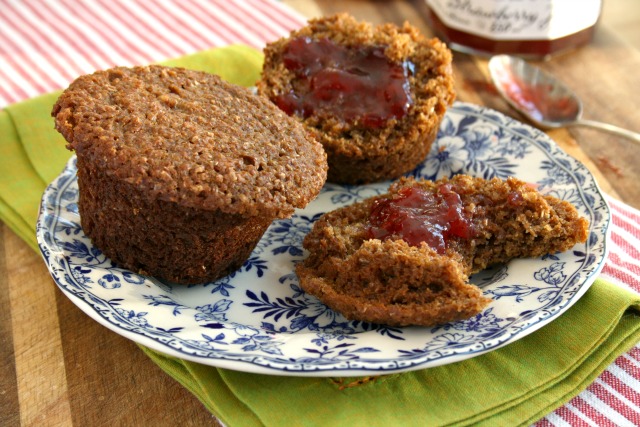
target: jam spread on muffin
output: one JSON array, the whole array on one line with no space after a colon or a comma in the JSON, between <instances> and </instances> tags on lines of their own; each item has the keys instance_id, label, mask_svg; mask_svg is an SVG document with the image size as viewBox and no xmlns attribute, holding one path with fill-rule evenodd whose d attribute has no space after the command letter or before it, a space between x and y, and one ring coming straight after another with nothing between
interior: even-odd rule
<instances>
[{"instance_id":1,"label":"jam spread on muffin","mask_svg":"<svg viewBox=\"0 0 640 427\"><path fill-rule=\"evenodd\" d=\"M431 192L416 186L403 188L392 198L383 198L375 200L372 206L369 218L369 237L382 240L395 236L399 237L411 246L420 246L422 241L442 255L445 251L450 237L471 238L474 233L474 227L469 212L465 210L459 194L455 192L451 184L443 184L438 187L436 192Z\"/></svg>"},{"instance_id":2,"label":"jam spread on muffin","mask_svg":"<svg viewBox=\"0 0 640 427\"><path fill-rule=\"evenodd\" d=\"M295 74L294 86L289 92L275 96L273 100L278 107L290 115L294 114L306 118L313 114L327 114L364 127L379 128L385 125L390 118L400 119L406 115L413 102L410 89L409 78L413 65L410 61L396 63L389 60L384 54L385 46L367 46L349 47L338 44L327 38L315 39L308 37L296 37L289 42L283 54L283 65Z\"/></svg>"},{"instance_id":3,"label":"jam spread on muffin","mask_svg":"<svg viewBox=\"0 0 640 427\"><path fill-rule=\"evenodd\" d=\"M326 213L314 223L312 230L305 237L303 245L309 256L295 267L302 289L348 319L397 326L419 325L428 326L469 318L481 312L491 301L480 288L469 281L469 276L490 266L505 263L515 258L537 257L571 249L576 244L585 242L589 234L589 222L568 202L539 192L529 184L512 177L505 180L458 175L436 181L402 178L392 184L387 192Z\"/></svg>"},{"instance_id":4,"label":"jam spread on muffin","mask_svg":"<svg viewBox=\"0 0 640 427\"><path fill-rule=\"evenodd\" d=\"M415 169L426 157L438 132L440 123L455 97L452 70L452 55L446 45L434 38L427 38L409 23L399 26L390 23L379 25L358 21L347 13L309 20L308 25L267 45L264 50L264 62L260 80L256 82L257 94L266 98L304 126L322 145L327 155L329 183L358 184L383 181L396 178Z\"/></svg>"}]
</instances>

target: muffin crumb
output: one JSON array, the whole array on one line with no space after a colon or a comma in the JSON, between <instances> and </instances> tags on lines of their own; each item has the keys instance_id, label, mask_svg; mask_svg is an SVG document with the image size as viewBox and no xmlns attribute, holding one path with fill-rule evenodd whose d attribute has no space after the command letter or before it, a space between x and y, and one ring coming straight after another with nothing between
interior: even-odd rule
<instances>
[{"instance_id":1,"label":"muffin crumb","mask_svg":"<svg viewBox=\"0 0 640 427\"><path fill-rule=\"evenodd\" d=\"M349 319L399 326L417 325L428 326L469 318L483 310L492 301L483 296L481 290L467 281L470 275L493 265L504 263L514 258L535 257L570 249L577 243L587 241L588 221L580 216L570 203L540 193L522 181L512 178L506 180L474 178L466 175L457 175L452 178L433 181L404 178L391 186L389 192L324 214L316 223L303 242L310 255L295 268L303 289ZM393 211L384 212L384 223L391 232L377 238L379 224L372 220L378 206L389 201L400 206L399 214L393 218ZM419 232L439 233L445 238L445 246L441 248L411 239ZM412 191L419 191L421 196L411 194L407 197L423 197L433 202L417 206L411 204L413 199L402 198ZM452 216L451 210L460 210Z\"/></svg>"},{"instance_id":2,"label":"muffin crumb","mask_svg":"<svg viewBox=\"0 0 640 427\"><path fill-rule=\"evenodd\" d=\"M340 48L346 51L336 54L340 59L349 55L365 55L365 65L372 62L379 63L360 52L369 49L371 57L378 57L376 50L380 48L388 64L396 67L395 73L404 68L410 100L407 114L397 114L371 120L367 111L353 117L345 112L333 112L322 109L286 112L298 118L321 142L328 155L329 170L328 181L336 183L359 184L396 178L413 169L425 158L437 133L439 125L447 109L455 98L451 64L453 56L445 44L436 39L427 39L418 30L407 23L400 27L390 24L376 26L358 21L345 13L332 16L309 20L308 25L269 45L264 49L265 57L261 79L257 84L258 93L281 106L283 97L298 99L308 93L310 84L317 86L318 76L311 77L311 84L306 69L302 74L295 72L301 64L292 64L288 52L297 42L304 45L321 44L316 50L320 53ZM379 88L366 86L365 93L335 93L335 87L345 83L334 83L334 74L357 87L360 77L367 81L376 72L361 68L361 64L342 70L330 61L322 70L328 69L325 84L331 89L321 91L315 99L330 95L336 98L329 103L344 101L367 105L366 98ZM316 52L308 47L300 56L306 57ZM306 64L313 64L318 58L307 59ZM385 89L384 96L395 99Z\"/></svg>"}]
</instances>

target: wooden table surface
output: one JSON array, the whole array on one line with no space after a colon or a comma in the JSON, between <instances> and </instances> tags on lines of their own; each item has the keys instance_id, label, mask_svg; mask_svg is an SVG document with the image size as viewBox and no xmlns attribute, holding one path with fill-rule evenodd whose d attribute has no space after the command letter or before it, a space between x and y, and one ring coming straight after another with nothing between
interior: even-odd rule
<instances>
[{"instance_id":1,"label":"wooden table surface","mask_svg":"<svg viewBox=\"0 0 640 427\"><path fill-rule=\"evenodd\" d=\"M215 425L216 421L194 397L147 359L134 343L101 326L84 314L56 288L39 256L3 224L0 230L0 398L0 425L79 425ZM640 48L637 28L640 23L640 1L608 0L593 42L585 47L540 65L570 85L583 99L585 117L601 120L640 132ZM640 149L626 140L593 130L574 128L570 131L562 129L549 132L551 138L590 169L604 191L640 209ZM427 34L433 34L425 21L424 1L310 1L290 0L286 2L308 17L343 11L372 22L401 22L408 20ZM520 119L496 94L489 84L486 59L454 53L454 69L459 100L488 106Z\"/></svg>"}]
</instances>

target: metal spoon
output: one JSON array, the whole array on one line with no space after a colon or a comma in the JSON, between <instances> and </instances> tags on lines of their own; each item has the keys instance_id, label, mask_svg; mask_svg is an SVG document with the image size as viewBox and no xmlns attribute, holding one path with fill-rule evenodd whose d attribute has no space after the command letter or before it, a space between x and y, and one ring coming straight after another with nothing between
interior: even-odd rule
<instances>
[{"instance_id":1,"label":"metal spoon","mask_svg":"<svg viewBox=\"0 0 640 427\"><path fill-rule=\"evenodd\" d=\"M609 124L591 120L582 119L582 104L578 97L565 85L547 73L519 58L507 55L499 55L491 58L489 62L489 70L493 81L498 91L512 107L519 111L532 121L536 125L543 128L555 128L580 125L600 129L629 139L640 144L640 134Z\"/></svg>"}]
</instances>

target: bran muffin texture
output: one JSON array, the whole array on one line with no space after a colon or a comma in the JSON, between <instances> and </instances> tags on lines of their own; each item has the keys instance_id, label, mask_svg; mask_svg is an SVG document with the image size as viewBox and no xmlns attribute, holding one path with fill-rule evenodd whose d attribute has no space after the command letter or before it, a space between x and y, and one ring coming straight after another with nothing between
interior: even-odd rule
<instances>
[{"instance_id":1,"label":"bran muffin texture","mask_svg":"<svg viewBox=\"0 0 640 427\"><path fill-rule=\"evenodd\" d=\"M434 38L426 38L414 27L406 23L400 27L393 24L374 25L356 20L348 14L339 14L333 16L310 20L307 26L293 32L287 37L267 45L264 50L265 58L261 78L257 85L258 93L272 100L281 95L299 90L300 85L294 73L285 66L283 57L290 41L304 36L312 40L328 39L337 44L356 50L363 47L384 47L384 55L393 63L409 63L412 70L408 77L413 104L406 115L398 119L392 117L382 128L370 128L357 121L346 121L334 115L316 112L307 117L298 117L317 137L327 151L329 167L328 181L336 183L359 184L396 178L413 169L424 160L437 134L439 125L448 107L453 103L455 96L451 64L453 56L444 43Z\"/></svg>"},{"instance_id":2,"label":"bran muffin texture","mask_svg":"<svg viewBox=\"0 0 640 427\"><path fill-rule=\"evenodd\" d=\"M428 326L468 318L478 313L490 303L479 288L468 282L469 275L493 265L507 262L515 258L540 256L570 249L577 243L586 241L589 221L581 217L570 203L540 193L525 183L514 178L486 180L459 174L453 178L436 181L402 179L391 186L388 193L326 213L314 225L303 242L310 255L295 268L302 288L349 319L399 326L417 325ZM376 200L395 197L403 188L415 186L434 193L444 184L449 184L459 196L475 230L470 238L449 237L444 254L422 242L419 246L411 246L398 235L382 240L370 237L368 230L371 211Z\"/></svg>"},{"instance_id":3,"label":"bran muffin texture","mask_svg":"<svg viewBox=\"0 0 640 427\"><path fill-rule=\"evenodd\" d=\"M142 67L119 67L79 77L60 96L52 111L56 128L66 139L68 148L76 152L78 169L79 205L83 229L97 247L118 264L131 270L179 283L206 282L223 276L240 267L273 219L290 216L296 208L303 207L318 194L326 178L326 156L321 146L300 124L248 90L228 83L209 73L153 65Z\"/></svg>"}]
</instances>

